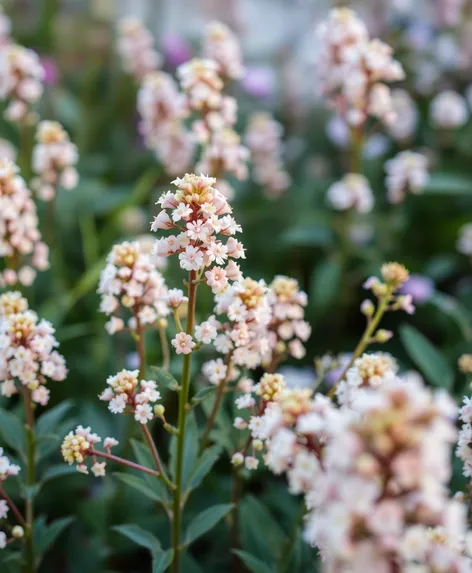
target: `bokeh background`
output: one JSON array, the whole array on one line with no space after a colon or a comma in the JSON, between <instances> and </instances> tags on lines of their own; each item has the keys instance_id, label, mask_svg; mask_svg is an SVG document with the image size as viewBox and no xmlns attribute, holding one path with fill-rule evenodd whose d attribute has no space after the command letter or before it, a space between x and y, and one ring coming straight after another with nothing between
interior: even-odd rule
<instances>
[{"instance_id":1,"label":"bokeh background","mask_svg":"<svg viewBox=\"0 0 472 573\"><path fill-rule=\"evenodd\" d=\"M372 35L390 42L408 74L401 87L409 92L416 109L416 127L406 146L381 129L368 136L361 165L373 188L377 205L372 213L346 218L326 205L326 189L347 170L350 148L348 130L330 113L317 88L315 26L336 3L322 0L89 0L19 0L2 2L6 13L12 18L15 41L39 51L46 73L46 92L42 102L41 116L62 122L79 148L79 188L58 198L55 222L46 228L46 240L53 245L51 270L40 275L28 294L33 308L54 322L70 372L68 380L52 392L53 403L70 400L73 417L103 435L125 435L125 421L110 414L97 399L107 376L137 361L127 336L110 337L104 330L105 316L98 314L97 281L107 253L115 242L148 233L157 198L172 180L143 144L137 132L136 85L123 71L116 50L116 25L122 16L140 16L154 36L166 70L174 74L177 66L199 52L204 25L215 18L228 24L242 41L247 75L230 89L239 101L238 131L242 133L252 112L269 110L284 127L284 162L293 182L283 196L272 200L254 181L233 182L236 192L233 204L236 218L243 226L247 257L242 266L245 274L270 281L276 273L296 277L309 296L307 318L314 327L305 359L292 363L287 373L292 384L313 384L316 376L315 358L352 352L365 324L359 312L363 281L388 260L402 261L417 278L410 287L418 306L415 316L388 316L385 327L400 333L386 346L406 370L419 371L429 383L448 387L458 397L467 391L467 381L456 369L457 358L472 347L472 283L470 258L456 250L460 228L472 220L472 121L450 134L433 129L429 117L431 99L445 87L459 91L472 103L472 1L361 0L349 2L365 19ZM150 502L109 477L101 481L72 474L45 487L41 502L49 517L75 515L75 521L46 560L42 570L74 573L112 571L149 572L149 557L111 529L113 525L133 522L157 532L166 544L165 518ZM248 485L241 518L243 548L261 557L298 525L299 500L288 495L283 482L260 471ZM386 201L384 162L405 147L422 150L429 158L432 175L425 192L393 206ZM194 547L184 572L226 571L228 534L222 525ZM189 511L229 499L228 458L223 458L209 477L202 494L191 500ZM287 571L313 571L314 554L299 539ZM9 150L19 147L18 133L2 119L0 123L0 145ZM150 363L160 361L158 337L149 333ZM169 286L181 286L181 273L171 265L165 273ZM405 344L420 331L431 342L426 347ZM57 444L75 422L69 418L57 436ZM212 307L209 293L200 311L202 316ZM460 5L460 17L454 16L455 5ZM169 418L176 404L168 403ZM157 444L167 438L156 433ZM171 367L178 373L178 360Z\"/></svg>"}]
</instances>

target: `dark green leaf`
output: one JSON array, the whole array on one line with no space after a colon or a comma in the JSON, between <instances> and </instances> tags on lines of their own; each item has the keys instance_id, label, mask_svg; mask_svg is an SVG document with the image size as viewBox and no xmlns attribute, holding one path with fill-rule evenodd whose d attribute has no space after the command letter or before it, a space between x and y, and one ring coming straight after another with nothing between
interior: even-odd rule
<instances>
[{"instance_id":1,"label":"dark green leaf","mask_svg":"<svg viewBox=\"0 0 472 573\"><path fill-rule=\"evenodd\" d=\"M244 551L240 550L232 550L243 562L249 570L253 573L274 573L275 569L252 555Z\"/></svg>"},{"instance_id":2,"label":"dark green leaf","mask_svg":"<svg viewBox=\"0 0 472 573\"><path fill-rule=\"evenodd\" d=\"M73 517L66 517L61 519L56 520L49 525L40 526L37 530L36 535L37 535L36 542L38 553L43 554L47 551L65 529L71 524L74 519Z\"/></svg>"},{"instance_id":3,"label":"dark green leaf","mask_svg":"<svg viewBox=\"0 0 472 573\"><path fill-rule=\"evenodd\" d=\"M192 490L198 487L205 477L210 471L220 456L222 451L221 446L214 446L205 450L199 459L197 463L194 471L191 476L189 486Z\"/></svg>"},{"instance_id":4,"label":"dark green leaf","mask_svg":"<svg viewBox=\"0 0 472 573\"><path fill-rule=\"evenodd\" d=\"M287 230L282 236L281 241L283 245L291 247L302 247L323 246L331 243L333 239L333 234L330 228L322 226L311 225L304 227L298 227Z\"/></svg>"},{"instance_id":5,"label":"dark green leaf","mask_svg":"<svg viewBox=\"0 0 472 573\"><path fill-rule=\"evenodd\" d=\"M134 524L122 524L124 525L114 526L113 529L135 543L149 550L153 554L162 550L159 540L151 533Z\"/></svg>"},{"instance_id":6,"label":"dark green leaf","mask_svg":"<svg viewBox=\"0 0 472 573\"><path fill-rule=\"evenodd\" d=\"M151 370L153 371L156 376L158 382L170 390L175 391L179 390L179 385L176 379L166 370L160 367L155 366L151 366Z\"/></svg>"},{"instance_id":7,"label":"dark green leaf","mask_svg":"<svg viewBox=\"0 0 472 573\"><path fill-rule=\"evenodd\" d=\"M41 481L44 483L52 479L66 475L72 475L70 474L78 475L76 467L63 463L61 464L51 466L45 470L41 477Z\"/></svg>"},{"instance_id":8,"label":"dark green leaf","mask_svg":"<svg viewBox=\"0 0 472 573\"><path fill-rule=\"evenodd\" d=\"M131 443L134 454L138 463L149 468L154 468L154 461L151 453L146 445L136 440L131 440ZM153 492L164 502L168 502L170 499L168 491L162 482L156 477L148 474L142 473L142 478Z\"/></svg>"},{"instance_id":9,"label":"dark green leaf","mask_svg":"<svg viewBox=\"0 0 472 573\"><path fill-rule=\"evenodd\" d=\"M226 515L230 512L233 506L232 504L220 504L208 508L197 515L190 523L187 528L184 538L185 545L188 545L203 535L210 530Z\"/></svg>"},{"instance_id":10,"label":"dark green leaf","mask_svg":"<svg viewBox=\"0 0 472 573\"><path fill-rule=\"evenodd\" d=\"M470 195L472 191L472 177L458 173L437 172L432 174L429 181L424 190L425 193L432 194L457 195Z\"/></svg>"},{"instance_id":11,"label":"dark green leaf","mask_svg":"<svg viewBox=\"0 0 472 573\"><path fill-rule=\"evenodd\" d=\"M336 298L339 292L341 279L342 269L338 259L333 258L323 262L315 268L311 281L311 286L310 290L312 303L318 311L328 309Z\"/></svg>"},{"instance_id":12,"label":"dark green leaf","mask_svg":"<svg viewBox=\"0 0 472 573\"><path fill-rule=\"evenodd\" d=\"M40 438L45 435L54 433L58 424L72 407L71 401L63 401L58 405L42 414L37 421L36 430L36 436Z\"/></svg>"},{"instance_id":13,"label":"dark green leaf","mask_svg":"<svg viewBox=\"0 0 472 573\"><path fill-rule=\"evenodd\" d=\"M11 412L0 408L0 437L2 441L16 451L20 451L24 452L26 448L26 434L24 424Z\"/></svg>"},{"instance_id":14,"label":"dark green leaf","mask_svg":"<svg viewBox=\"0 0 472 573\"><path fill-rule=\"evenodd\" d=\"M164 573L172 563L174 554L174 551L172 549L162 552L156 553L153 557L152 573Z\"/></svg>"},{"instance_id":15,"label":"dark green leaf","mask_svg":"<svg viewBox=\"0 0 472 573\"><path fill-rule=\"evenodd\" d=\"M452 385L454 375L452 370L443 356L424 335L413 326L404 324L400 328L400 337L406 351L430 383L435 386L450 389Z\"/></svg>"},{"instance_id":16,"label":"dark green leaf","mask_svg":"<svg viewBox=\"0 0 472 573\"><path fill-rule=\"evenodd\" d=\"M186 436L184 448L183 463L183 474L182 483L184 490L188 488L191 473L192 473L195 467L199 449L198 436L198 429L194 412L190 411L187 417L186 430ZM175 478L176 474L177 452L177 436L172 436L170 443L170 465L171 475Z\"/></svg>"},{"instance_id":17,"label":"dark green leaf","mask_svg":"<svg viewBox=\"0 0 472 573\"><path fill-rule=\"evenodd\" d=\"M156 491L150 487L146 481L140 477L130 474L119 472L115 472L114 475L121 481L132 488L136 489L142 493L147 497L155 501L165 504L167 499L160 497L160 483L158 479L154 477L154 484L159 484L156 489L159 491Z\"/></svg>"},{"instance_id":18,"label":"dark green leaf","mask_svg":"<svg viewBox=\"0 0 472 573\"><path fill-rule=\"evenodd\" d=\"M202 402L211 396L217 390L217 386L216 385L212 386L211 386L200 389L193 397L191 401L192 406L195 406Z\"/></svg>"}]
</instances>

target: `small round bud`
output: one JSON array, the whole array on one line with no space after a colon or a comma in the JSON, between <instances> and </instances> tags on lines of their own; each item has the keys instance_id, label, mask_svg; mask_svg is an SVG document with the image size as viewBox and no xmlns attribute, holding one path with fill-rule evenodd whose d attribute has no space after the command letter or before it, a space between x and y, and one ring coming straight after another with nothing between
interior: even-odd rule
<instances>
[{"instance_id":1,"label":"small round bud","mask_svg":"<svg viewBox=\"0 0 472 573\"><path fill-rule=\"evenodd\" d=\"M397 289L401 286L408 280L409 276L409 271L401 264L396 262L387 263L381 266L381 273L383 278L387 284Z\"/></svg>"},{"instance_id":2,"label":"small round bud","mask_svg":"<svg viewBox=\"0 0 472 573\"><path fill-rule=\"evenodd\" d=\"M232 456L231 462L233 466L237 467L241 466L244 462L244 457L239 451Z\"/></svg>"},{"instance_id":3,"label":"small round bud","mask_svg":"<svg viewBox=\"0 0 472 573\"><path fill-rule=\"evenodd\" d=\"M155 416L160 417L164 415L165 411L165 407L162 404L158 404L154 406L154 412Z\"/></svg>"},{"instance_id":4,"label":"small round bud","mask_svg":"<svg viewBox=\"0 0 472 573\"><path fill-rule=\"evenodd\" d=\"M472 373L472 354L463 354L459 359L458 364L460 371L465 374L469 374Z\"/></svg>"},{"instance_id":5,"label":"small round bud","mask_svg":"<svg viewBox=\"0 0 472 573\"><path fill-rule=\"evenodd\" d=\"M455 501L464 502L466 498L464 492L460 491L459 491L455 493L453 497Z\"/></svg>"},{"instance_id":6,"label":"small round bud","mask_svg":"<svg viewBox=\"0 0 472 573\"><path fill-rule=\"evenodd\" d=\"M39 382L37 380L30 382L27 387L31 391L32 391L36 390L39 386Z\"/></svg>"},{"instance_id":7,"label":"small round bud","mask_svg":"<svg viewBox=\"0 0 472 573\"><path fill-rule=\"evenodd\" d=\"M373 316L373 315L375 311L375 307L371 300L367 299L361 303L361 308L360 306L361 311L365 316L369 317Z\"/></svg>"},{"instance_id":8,"label":"small round bud","mask_svg":"<svg viewBox=\"0 0 472 573\"><path fill-rule=\"evenodd\" d=\"M257 439L253 441L253 446L256 451L259 451L263 449L263 442L259 439Z\"/></svg>"},{"instance_id":9,"label":"small round bud","mask_svg":"<svg viewBox=\"0 0 472 573\"><path fill-rule=\"evenodd\" d=\"M378 330L375 336L375 341L380 343L384 343L391 339L393 335L394 334L390 331L383 329L379 329L381 330Z\"/></svg>"},{"instance_id":10,"label":"small round bud","mask_svg":"<svg viewBox=\"0 0 472 573\"><path fill-rule=\"evenodd\" d=\"M12 536L17 539L20 539L24 537L24 528L18 525L16 526L14 526L12 530Z\"/></svg>"},{"instance_id":11,"label":"small round bud","mask_svg":"<svg viewBox=\"0 0 472 573\"><path fill-rule=\"evenodd\" d=\"M163 329L167 328L168 324L168 321L164 318L160 318L159 320L158 318L157 324L158 328L163 328Z\"/></svg>"}]
</instances>

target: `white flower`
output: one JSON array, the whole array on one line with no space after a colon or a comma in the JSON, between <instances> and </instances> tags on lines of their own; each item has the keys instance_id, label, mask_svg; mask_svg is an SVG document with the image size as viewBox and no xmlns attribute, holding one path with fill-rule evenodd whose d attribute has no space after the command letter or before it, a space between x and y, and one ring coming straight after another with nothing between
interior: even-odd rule
<instances>
[{"instance_id":1,"label":"white flower","mask_svg":"<svg viewBox=\"0 0 472 573\"><path fill-rule=\"evenodd\" d=\"M217 334L217 329L212 323L208 322L204 322L195 327L195 338L199 341L205 344L209 344L216 338Z\"/></svg>"},{"instance_id":2,"label":"white flower","mask_svg":"<svg viewBox=\"0 0 472 573\"><path fill-rule=\"evenodd\" d=\"M177 334L171 342L171 343L175 348L177 354L188 354L192 352L192 350L195 346L195 342L193 342L192 337L188 334L182 332Z\"/></svg>"},{"instance_id":3,"label":"white flower","mask_svg":"<svg viewBox=\"0 0 472 573\"><path fill-rule=\"evenodd\" d=\"M451 90L447 90L438 94L433 100L431 104L431 118L433 123L436 127L448 129L457 128L463 126L468 120L469 114L465 98L461 95Z\"/></svg>"},{"instance_id":4,"label":"white flower","mask_svg":"<svg viewBox=\"0 0 472 573\"><path fill-rule=\"evenodd\" d=\"M153 419L153 412L152 407L147 403L142 404L138 404L136 407L134 416L135 420L142 424L146 424L149 421Z\"/></svg>"},{"instance_id":5,"label":"white flower","mask_svg":"<svg viewBox=\"0 0 472 573\"><path fill-rule=\"evenodd\" d=\"M96 462L92 465L91 470L92 472L95 477L104 477L106 474L106 462Z\"/></svg>"},{"instance_id":6,"label":"white flower","mask_svg":"<svg viewBox=\"0 0 472 573\"><path fill-rule=\"evenodd\" d=\"M372 210L374 203L373 195L368 181L363 175L355 173L350 173L344 176L342 180L331 185L327 194L327 200L335 210L345 210L353 208L361 213L366 213Z\"/></svg>"}]
</instances>

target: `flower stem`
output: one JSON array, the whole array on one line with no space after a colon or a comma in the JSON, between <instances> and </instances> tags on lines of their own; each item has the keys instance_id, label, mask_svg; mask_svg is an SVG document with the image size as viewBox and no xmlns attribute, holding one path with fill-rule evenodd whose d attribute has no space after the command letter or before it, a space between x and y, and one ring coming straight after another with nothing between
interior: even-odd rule
<instances>
[{"instance_id":1,"label":"flower stem","mask_svg":"<svg viewBox=\"0 0 472 573\"><path fill-rule=\"evenodd\" d=\"M27 484L29 488L26 498L26 513L25 544L26 562L25 569L26 573L34 573L35 569L34 538L33 539L34 516L34 493L33 489L36 479L35 463L36 451L34 428L34 416L33 405L30 392L27 388L22 388L24 403L26 421L27 443Z\"/></svg>"},{"instance_id":2,"label":"flower stem","mask_svg":"<svg viewBox=\"0 0 472 573\"><path fill-rule=\"evenodd\" d=\"M140 424L152 454L155 463L158 470L160 479L165 483L170 490L174 490L176 485L172 483L168 477L159 455L153 439L149 431L149 430L145 424Z\"/></svg>"},{"instance_id":3,"label":"flower stem","mask_svg":"<svg viewBox=\"0 0 472 573\"><path fill-rule=\"evenodd\" d=\"M172 567L173 573L179 573L180 569L180 544L182 509L182 495L183 467L187 414L188 400L190 381L192 352L184 356L181 385L181 389L179 397L178 428L176 470L175 488L173 496L173 511L172 544L174 551L174 555ZM195 316L196 297L197 283L195 283L196 275L195 271L190 271L188 285L188 308L186 328L186 334L193 335Z\"/></svg>"},{"instance_id":4,"label":"flower stem","mask_svg":"<svg viewBox=\"0 0 472 573\"><path fill-rule=\"evenodd\" d=\"M136 323L136 341L137 349L139 360L139 365L140 379L146 379L146 357L145 348L144 329L139 316L139 309L135 307L134 312Z\"/></svg>"},{"instance_id":5,"label":"flower stem","mask_svg":"<svg viewBox=\"0 0 472 573\"><path fill-rule=\"evenodd\" d=\"M220 382L218 386L216 396L212 410L208 419L207 424L203 433L202 437L201 446L201 451L205 448L208 442L208 438L213 426L219 410L224 393L225 388L229 378L231 369L231 364L232 352L230 351L226 356L224 363L227 368L226 373L224 377Z\"/></svg>"},{"instance_id":6,"label":"flower stem","mask_svg":"<svg viewBox=\"0 0 472 573\"><path fill-rule=\"evenodd\" d=\"M162 353L163 359L162 368L165 370L169 370L170 362L170 355L169 346L166 334L166 328L161 325L158 327Z\"/></svg>"},{"instance_id":7,"label":"flower stem","mask_svg":"<svg viewBox=\"0 0 472 573\"><path fill-rule=\"evenodd\" d=\"M331 398L335 396L336 389L339 384L345 377L347 372L352 366L354 362L364 351L370 342L373 335L388 307L392 294L392 290L390 287L387 292L381 300L376 312L372 319L368 324L361 339L355 349L351 359L334 385L333 385L328 394Z\"/></svg>"},{"instance_id":8,"label":"flower stem","mask_svg":"<svg viewBox=\"0 0 472 573\"><path fill-rule=\"evenodd\" d=\"M1 497L5 500L15 516L20 525L24 528L26 527L26 523L21 513L11 498L10 498L1 485L0 486L0 497Z\"/></svg>"},{"instance_id":9,"label":"flower stem","mask_svg":"<svg viewBox=\"0 0 472 573\"><path fill-rule=\"evenodd\" d=\"M139 471L158 477L161 476L159 472L141 465L108 453L92 449L89 451L89 455L97 457L106 459Z\"/></svg>"}]
</instances>

